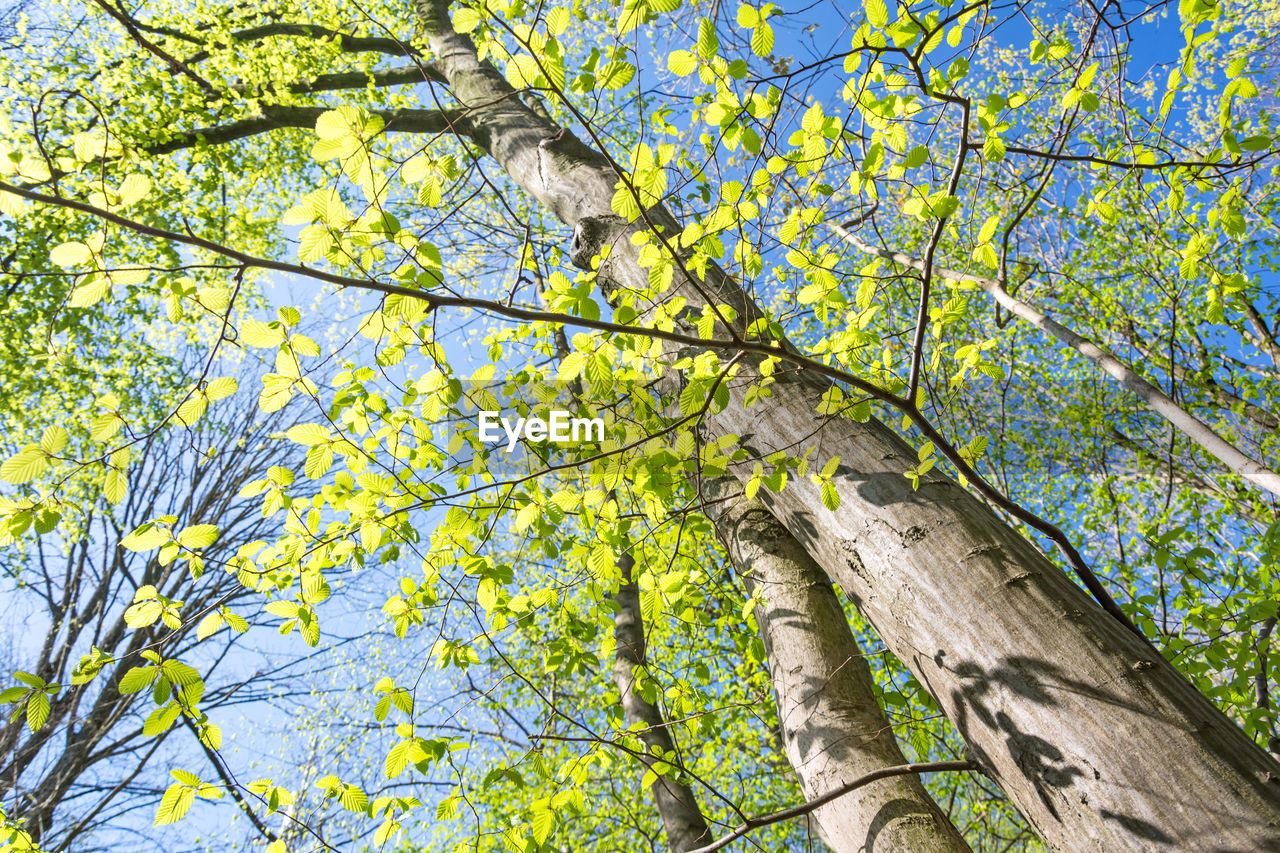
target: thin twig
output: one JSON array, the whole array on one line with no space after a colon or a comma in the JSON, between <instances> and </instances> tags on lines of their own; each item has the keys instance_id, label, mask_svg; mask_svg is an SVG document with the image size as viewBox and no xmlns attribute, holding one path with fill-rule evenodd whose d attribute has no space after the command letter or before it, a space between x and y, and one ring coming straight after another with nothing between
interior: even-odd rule
<instances>
[{"instance_id":1,"label":"thin twig","mask_svg":"<svg viewBox=\"0 0 1280 853\"><path fill-rule=\"evenodd\" d=\"M740 825L727 835L706 846L693 850L688 853L712 853L725 847L755 829L808 814L843 795L878 780L903 775L948 771L975 771L981 768L976 762L968 760L953 760L900 765L883 768L867 774L800 805L749 819Z\"/></svg>"}]
</instances>

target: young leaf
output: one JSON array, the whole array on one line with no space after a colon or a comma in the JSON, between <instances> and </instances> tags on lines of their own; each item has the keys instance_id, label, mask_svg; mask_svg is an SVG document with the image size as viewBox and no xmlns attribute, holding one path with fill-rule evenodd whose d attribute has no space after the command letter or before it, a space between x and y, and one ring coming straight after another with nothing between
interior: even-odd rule
<instances>
[{"instance_id":1,"label":"young leaf","mask_svg":"<svg viewBox=\"0 0 1280 853\"><path fill-rule=\"evenodd\" d=\"M26 714L28 728L33 732L38 731L46 722L50 713L50 700L47 694L39 690L31 692L27 701Z\"/></svg>"},{"instance_id":2,"label":"young leaf","mask_svg":"<svg viewBox=\"0 0 1280 853\"><path fill-rule=\"evenodd\" d=\"M170 786L163 796L154 822L155 826L171 824L181 820L189 810L195 798L195 789L179 783Z\"/></svg>"}]
</instances>

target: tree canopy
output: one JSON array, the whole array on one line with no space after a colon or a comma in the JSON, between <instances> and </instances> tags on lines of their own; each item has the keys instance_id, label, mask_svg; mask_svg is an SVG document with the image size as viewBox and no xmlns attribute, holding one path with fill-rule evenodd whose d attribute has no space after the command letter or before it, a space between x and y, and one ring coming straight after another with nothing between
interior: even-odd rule
<instances>
[{"instance_id":1,"label":"tree canopy","mask_svg":"<svg viewBox=\"0 0 1280 853\"><path fill-rule=\"evenodd\" d=\"M947 2L729 6L697 0L314 2L11 2L0 24L0 355L1 359L0 560L10 624L3 649L0 851L117 849L418 850L1076 850L1280 849L1280 743L1270 645L1280 613L1280 329L1276 7L1240 2ZM600 426L566 440L532 426L558 411ZM484 411L508 420L499 441L484 428Z\"/></svg>"}]
</instances>

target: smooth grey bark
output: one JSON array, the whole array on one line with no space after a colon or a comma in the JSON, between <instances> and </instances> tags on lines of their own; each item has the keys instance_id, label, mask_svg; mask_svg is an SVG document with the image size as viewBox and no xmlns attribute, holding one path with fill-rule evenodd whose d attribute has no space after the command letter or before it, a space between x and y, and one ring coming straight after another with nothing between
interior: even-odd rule
<instances>
[{"instance_id":1,"label":"smooth grey bark","mask_svg":"<svg viewBox=\"0 0 1280 853\"><path fill-rule=\"evenodd\" d=\"M646 658L646 642L638 587L633 579L634 557L624 553L617 562L622 574L622 583L614 599L620 608L615 616L616 651L612 678L620 693L625 719L629 725L643 725L637 734L649 749L664 754L675 754L675 747L666 721L659 706L645 699L637 689L638 671L643 669ZM711 842L712 836L691 787L673 774L658 776L651 788L671 853L684 853ZM647 769L657 760L643 755L640 759Z\"/></svg>"},{"instance_id":2,"label":"smooth grey bark","mask_svg":"<svg viewBox=\"0 0 1280 853\"><path fill-rule=\"evenodd\" d=\"M816 415L825 385L801 371L780 371L767 404L745 409L745 383L732 383L730 406L707 421L713 435L736 435L754 458L816 445L816 459L843 457L833 482L841 501L836 511L824 510L816 484L794 477L782 493L761 496L776 516L852 599L891 649L933 694L978 758L1049 845L1059 850L1280 850L1280 766L1152 649L1102 610L1036 549L969 493L935 469L914 490L904 474L916 456L894 432L875 419L865 423ZM587 225L607 223L617 174L605 157L525 107L493 65L479 61L468 37L451 31L443 2L419 1L418 7L430 49L459 104L470 111L459 127L500 164L515 182L582 235ZM702 280L679 274L665 297L686 296L695 307L711 300L737 307L739 327L761 314L738 285L712 264ZM598 278L605 289L644 291L649 283L627 229L597 227L613 249ZM662 208L651 208L637 227L657 226L674 235L676 223ZM578 245L575 258L592 257L591 246Z\"/></svg>"},{"instance_id":3,"label":"smooth grey bark","mask_svg":"<svg viewBox=\"0 0 1280 853\"><path fill-rule=\"evenodd\" d=\"M766 648L770 674L777 699L784 752L797 775L807 801L811 801L869 773L907 763L880 708L870 670L852 634L829 579L785 528L758 502L745 499L738 481L726 477L703 480L708 513L735 569L760 598L755 613ZM897 775L868 784L815 809L813 814L820 837L834 853L970 853L970 848L915 775ZM617 562L623 581L615 597L619 609L615 617L616 652L612 674L628 724L644 726L637 734L649 749L665 755L676 753L668 723L658 706L644 698L635 685L646 659L645 631L632 554L623 554ZM672 853L701 849L713 840L692 788L670 774L656 779L651 790Z\"/></svg>"},{"instance_id":4,"label":"smooth grey bark","mask_svg":"<svg viewBox=\"0 0 1280 853\"><path fill-rule=\"evenodd\" d=\"M795 539L760 502L746 499L738 482L718 477L702 481L705 506L737 572L758 600L754 612L766 648L768 664L776 696L784 750L798 776L806 799L811 801L873 771L906 763L878 701L870 669L853 635L829 578ZM970 848L915 775L899 775L874 782L845 794L815 810L814 814L821 837L834 852L968 853Z\"/></svg>"}]
</instances>

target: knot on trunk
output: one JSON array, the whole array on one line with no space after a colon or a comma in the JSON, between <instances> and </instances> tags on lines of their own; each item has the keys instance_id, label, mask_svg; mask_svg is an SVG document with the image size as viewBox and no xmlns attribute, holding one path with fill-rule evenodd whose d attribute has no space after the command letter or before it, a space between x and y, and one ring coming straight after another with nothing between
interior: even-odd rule
<instances>
[{"instance_id":1,"label":"knot on trunk","mask_svg":"<svg viewBox=\"0 0 1280 853\"><path fill-rule=\"evenodd\" d=\"M420 29L424 32L447 32L452 30L452 25L448 13L449 0L415 0L414 5Z\"/></svg>"},{"instance_id":2,"label":"knot on trunk","mask_svg":"<svg viewBox=\"0 0 1280 853\"><path fill-rule=\"evenodd\" d=\"M580 219L575 226L569 252L571 262L577 267L587 271L591 270L591 260L599 254L601 249L606 243L612 243L628 226L627 219L611 214L597 217L589 216Z\"/></svg>"}]
</instances>

